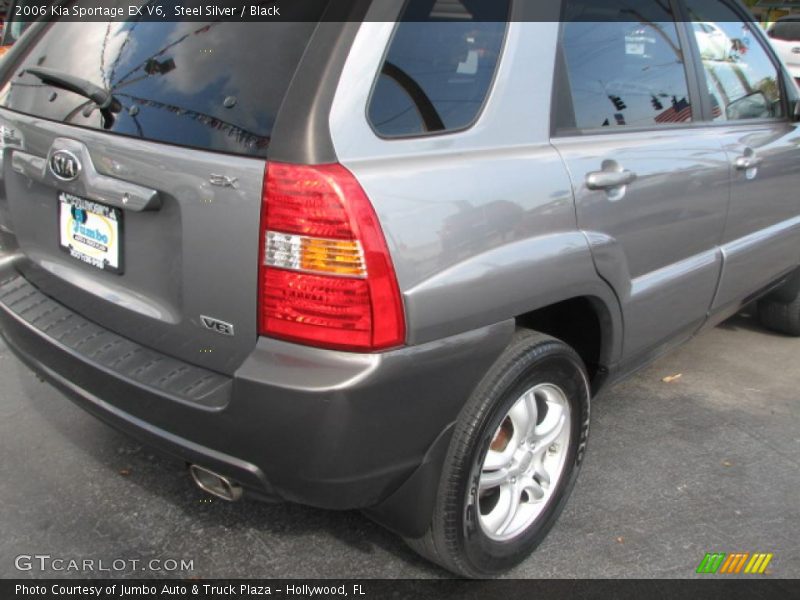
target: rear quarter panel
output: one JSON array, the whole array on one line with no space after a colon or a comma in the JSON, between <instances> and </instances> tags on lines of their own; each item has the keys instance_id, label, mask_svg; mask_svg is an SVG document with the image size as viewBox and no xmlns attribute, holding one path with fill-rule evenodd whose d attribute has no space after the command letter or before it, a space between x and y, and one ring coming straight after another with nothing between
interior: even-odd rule
<instances>
[{"instance_id":1,"label":"rear quarter panel","mask_svg":"<svg viewBox=\"0 0 800 600\"><path fill-rule=\"evenodd\" d=\"M417 344L502 321L561 300L583 295L600 298L609 308L616 325L621 326L618 305L609 287L597 275L585 235L577 230L571 182L561 159L550 143L550 104L558 24L553 22L510 22L504 53L489 100L475 126L463 132L394 140L382 139L373 132L366 115L370 93L383 59L381 49L387 46L394 27L393 23L364 23L355 41L331 109L330 128L338 159L354 173L372 201L386 235L406 307L409 343ZM612 360L619 352L616 340L607 357Z\"/></svg>"}]
</instances>

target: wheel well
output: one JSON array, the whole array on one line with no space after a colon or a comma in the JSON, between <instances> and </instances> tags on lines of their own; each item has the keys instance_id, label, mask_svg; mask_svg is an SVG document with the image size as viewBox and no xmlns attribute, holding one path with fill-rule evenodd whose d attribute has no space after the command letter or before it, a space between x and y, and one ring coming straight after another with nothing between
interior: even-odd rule
<instances>
[{"instance_id":1,"label":"wheel well","mask_svg":"<svg viewBox=\"0 0 800 600\"><path fill-rule=\"evenodd\" d=\"M608 313L601 301L590 297L577 297L535 310L517 317L516 322L518 327L534 330L554 337L570 345L582 358L594 388L600 377L605 374L604 361L604 354L606 338L603 333L609 325Z\"/></svg>"}]
</instances>

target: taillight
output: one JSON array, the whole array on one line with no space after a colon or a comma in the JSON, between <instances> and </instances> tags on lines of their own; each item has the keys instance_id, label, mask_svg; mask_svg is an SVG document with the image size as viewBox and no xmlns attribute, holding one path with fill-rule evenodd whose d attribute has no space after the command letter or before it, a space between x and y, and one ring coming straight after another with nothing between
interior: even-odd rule
<instances>
[{"instance_id":1,"label":"taillight","mask_svg":"<svg viewBox=\"0 0 800 600\"><path fill-rule=\"evenodd\" d=\"M259 332L264 335L316 346L359 351L375 351L401 345L405 336L403 305L391 260L379 222L370 201L353 175L341 165L302 166L270 162L266 170L263 196L260 277Z\"/></svg>"}]
</instances>

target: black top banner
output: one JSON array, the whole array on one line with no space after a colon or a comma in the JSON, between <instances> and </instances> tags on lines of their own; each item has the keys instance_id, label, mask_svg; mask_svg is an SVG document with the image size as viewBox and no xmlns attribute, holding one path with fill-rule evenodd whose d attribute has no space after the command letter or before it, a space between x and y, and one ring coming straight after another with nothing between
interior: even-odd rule
<instances>
[{"instance_id":1,"label":"black top banner","mask_svg":"<svg viewBox=\"0 0 800 600\"><path fill-rule=\"evenodd\" d=\"M377 2L369 0L20 0L10 3L7 19L30 22L39 20L169 22L230 20L244 22L315 22L384 21L389 20L475 22L538 21L552 22L561 20L594 22L611 21L645 22L652 11L669 9L671 3L660 0L513 0L509 13L507 3L494 0L384 0ZM723 20L730 17L730 11L718 0L703 1L703 20ZM740 7L744 18L753 19L743 3ZM687 12L683 15L674 15L677 19L696 20Z\"/></svg>"}]
</instances>

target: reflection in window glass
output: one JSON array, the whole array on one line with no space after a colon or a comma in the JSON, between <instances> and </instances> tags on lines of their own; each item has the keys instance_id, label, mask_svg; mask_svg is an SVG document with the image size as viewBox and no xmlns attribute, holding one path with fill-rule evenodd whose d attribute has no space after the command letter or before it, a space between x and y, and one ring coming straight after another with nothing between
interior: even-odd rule
<instances>
[{"instance_id":1,"label":"reflection in window glass","mask_svg":"<svg viewBox=\"0 0 800 600\"><path fill-rule=\"evenodd\" d=\"M650 126L692 121L692 114L685 71L675 22L668 4L657 0L566 0L563 18L562 44L573 101L575 127L582 129L611 128L626 126Z\"/></svg>"},{"instance_id":2,"label":"reflection in window glass","mask_svg":"<svg viewBox=\"0 0 800 600\"><path fill-rule=\"evenodd\" d=\"M800 42L800 20L796 18L778 21L774 24L769 31L770 37L780 40L794 42Z\"/></svg>"},{"instance_id":3,"label":"reflection in window glass","mask_svg":"<svg viewBox=\"0 0 800 600\"><path fill-rule=\"evenodd\" d=\"M488 94L500 56L509 8L509 0L486 0L442 3L429 0L411 0L406 7L402 22L398 25L370 103L369 118L376 131L385 136L410 136L433 132L453 131L467 127L475 120Z\"/></svg>"},{"instance_id":4,"label":"reflection in window glass","mask_svg":"<svg viewBox=\"0 0 800 600\"><path fill-rule=\"evenodd\" d=\"M146 22L133 19L102 22L56 20L41 35L24 57L14 67L14 75L0 87L0 106L37 117L138 138L236 154L265 156L276 116L298 65L317 24L313 22L292 22L244 23L234 19L209 22ZM105 88L112 93L118 110L104 112L94 109L84 95L48 85L24 69L32 65L49 68Z\"/></svg>"},{"instance_id":5,"label":"reflection in window glass","mask_svg":"<svg viewBox=\"0 0 800 600\"><path fill-rule=\"evenodd\" d=\"M688 0L687 4L694 26L695 35L704 66L705 76L712 102L713 119L719 121L781 117L783 112L778 71L752 30L756 25L742 21L736 13L718 0ZM707 18L713 14L716 20Z\"/></svg>"}]
</instances>

